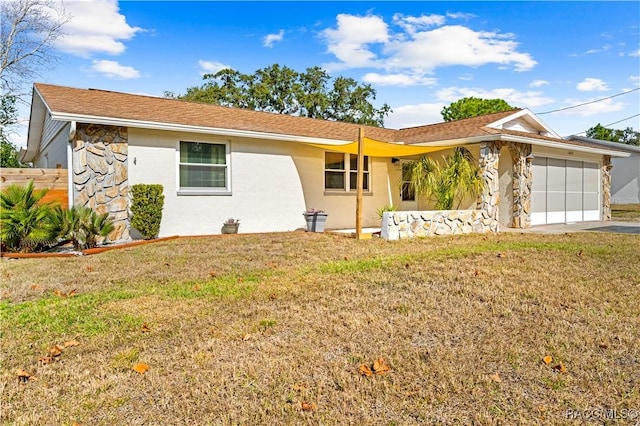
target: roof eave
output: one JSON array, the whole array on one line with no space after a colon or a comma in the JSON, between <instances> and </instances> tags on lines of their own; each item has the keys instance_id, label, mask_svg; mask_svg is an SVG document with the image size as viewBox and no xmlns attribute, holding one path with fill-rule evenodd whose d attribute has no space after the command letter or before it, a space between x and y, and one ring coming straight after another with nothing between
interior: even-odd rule
<instances>
[{"instance_id":1,"label":"roof eave","mask_svg":"<svg viewBox=\"0 0 640 426\"><path fill-rule=\"evenodd\" d=\"M27 138L27 145L26 149L21 149L20 154L20 161L27 163L33 161L40 147L46 114L49 109L42 96L34 85L33 89Z\"/></svg>"},{"instance_id":2,"label":"roof eave","mask_svg":"<svg viewBox=\"0 0 640 426\"><path fill-rule=\"evenodd\" d=\"M246 130L189 125L138 120L123 119L119 118L100 116L92 116L58 112L52 112L52 119L64 121L73 121L118 126L181 132L185 132L205 134L213 134L221 136L254 138L259 139L275 140L288 142L311 143L320 143L328 145L339 145L352 142L352 140L344 140L320 138L272 133Z\"/></svg>"}]
</instances>

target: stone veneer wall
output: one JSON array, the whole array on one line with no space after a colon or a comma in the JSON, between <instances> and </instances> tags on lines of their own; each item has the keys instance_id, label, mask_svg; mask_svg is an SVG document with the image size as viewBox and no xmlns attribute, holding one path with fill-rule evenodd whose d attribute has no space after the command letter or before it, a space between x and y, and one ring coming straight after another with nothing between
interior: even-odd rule
<instances>
[{"instance_id":1,"label":"stone veneer wall","mask_svg":"<svg viewBox=\"0 0 640 426\"><path fill-rule=\"evenodd\" d=\"M611 156L605 155L603 159L602 172L602 187L603 199L602 220L608 221L611 220L611 170L613 167L611 160Z\"/></svg>"},{"instance_id":2,"label":"stone veneer wall","mask_svg":"<svg viewBox=\"0 0 640 426\"><path fill-rule=\"evenodd\" d=\"M531 161L526 158L532 154L532 146L529 144L513 143L509 143L509 148L512 154L513 162L513 178L512 182L513 192L513 214L512 227L518 229L531 228L531 209L532 171L532 166Z\"/></svg>"},{"instance_id":3,"label":"stone veneer wall","mask_svg":"<svg viewBox=\"0 0 640 426\"><path fill-rule=\"evenodd\" d=\"M110 218L114 221L115 229L109 236L110 241L129 240L129 216L128 211L129 203L128 166L128 129L124 127L78 123L73 143L73 161L74 205L87 206L93 209L99 214L108 213Z\"/></svg>"},{"instance_id":4,"label":"stone veneer wall","mask_svg":"<svg viewBox=\"0 0 640 426\"><path fill-rule=\"evenodd\" d=\"M381 232L381 238L391 240L411 238L435 235L451 235L492 232L491 228L495 221L486 211L478 210L448 210L446 211L411 211L385 212L382 219Z\"/></svg>"},{"instance_id":5,"label":"stone veneer wall","mask_svg":"<svg viewBox=\"0 0 640 426\"><path fill-rule=\"evenodd\" d=\"M480 152L479 165L481 174L485 182L485 188L480 197L479 209L486 212L491 221L489 227L492 232L499 232L499 226L498 218L499 210L498 205L500 201L499 187L499 173L498 169L499 153L503 143L496 141L482 142L480 145Z\"/></svg>"}]
</instances>

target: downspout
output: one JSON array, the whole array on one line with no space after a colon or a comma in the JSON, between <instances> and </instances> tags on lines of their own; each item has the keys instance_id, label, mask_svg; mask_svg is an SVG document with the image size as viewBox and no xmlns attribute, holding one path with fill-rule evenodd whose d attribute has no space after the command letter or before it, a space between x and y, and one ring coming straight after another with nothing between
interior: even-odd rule
<instances>
[{"instance_id":1,"label":"downspout","mask_svg":"<svg viewBox=\"0 0 640 426\"><path fill-rule=\"evenodd\" d=\"M68 180L68 208L71 209L74 203L74 188L73 179L74 175L73 160L73 141L75 140L76 132L76 121L71 121L69 131L67 148Z\"/></svg>"}]
</instances>

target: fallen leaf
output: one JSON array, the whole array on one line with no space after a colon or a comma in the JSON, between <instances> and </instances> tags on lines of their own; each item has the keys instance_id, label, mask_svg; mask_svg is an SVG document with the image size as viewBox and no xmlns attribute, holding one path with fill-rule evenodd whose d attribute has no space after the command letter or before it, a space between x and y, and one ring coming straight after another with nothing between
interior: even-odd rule
<instances>
[{"instance_id":1,"label":"fallen leaf","mask_svg":"<svg viewBox=\"0 0 640 426\"><path fill-rule=\"evenodd\" d=\"M604 343L600 344L599 343L599 348L603 349L607 349L609 348L608 344Z\"/></svg>"},{"instance_id":2,"label":"fallen leaf","mask_svg":"<svg viewBox=\"0 0 640 426\"><path fill-rule=\"evenodd\" d=\"M480 274L481 273L477 270L475 270L474 275L475 276L479 276Z\"/></svg>"},{"instance_id":3,"label":"fallen leaf","mask_svg":"<svg viewBox=\"0 0 640 426\"><path fill-rule=\"evenodd\" d=\"M506 257L506 254L502 253L498 253L497 256L498 258L502 258Z\"/></svg>"},{"instance_id":4,"label":"fallen leaf","mask_svg":"<svg viewBox=\"0 0 640 426\"><path fill-rule=\"evenodd\" d=\"M364 364L361 364L359 368L359 373L364 376L366 376L368 377L373 375L373 373L370 367Z\"/></svg>"},{"instance_id":5,"label":"fallen leaf","mask_svg":"<svg viewBox=\"0 0 640 426\"><path fill-rule=\"evenodd\" d=\"M59 290L53 290L53 294L59 297L66 297L66 294L62 292Z\"/></svg>"},{"instance_id":6,"label":"fallen leaf","mask_svg":"<svg viewBox=\"0 0 640 426\"><path fill-rule=\"evenodd\" d=\"M145 323L143 323L143 325L141 327L142 332L145 333L149 332L151 331L147 324Z\"/></svg>"},{"instance_id":7,"label":"fallen leaf","mask_svg":"<svg viewBox=\"0 0 640 426\"><path fill-rule=\"evenodd\" d=\"M381 375L391 370L390 366L387 363L383 358L379 358L374 361L373 366L373 370L375 374L377 374Z\"/></svg>"},{"instance_id":8,"label":"fallen leaf","mask_svg":"<svg viewBox=\"0 0 640 426\"><path fill-rule=\"evenodd\" d=\"M63 343L64 348L72 347L80 345L80 342L76 340L71 340Z\"/></svg>"},{"instance_id":9,"label":"fallen leaf","mask_svg":"<svg viewBox=\"0 0 640 426\"><path fill-rule=\"evenodd\" d=\"M93 266L89 265L88 265L86 269L87 269L88 272L92 272L93 270Z\"/></svg>"},{"instance_id":10,"label":"fallen leaf","mask_svg":"<svg viewBox=\"0 0 640 426\"><path fill-rule=\"evenodd\" d=\"M199 285L195 285L192 287L192 291L196 291L196 292L201 290L201 287Z\"/></svg>"},{"instance_id":11,"label":"fallen leaf","mask_svg":"<svg viewBox=\"0 0 640 426\"><path fill-rule=\"evenodd\" d=\"M566 368L562 362L559 363L559 364L553 367L554 369L555 370L563 374L567 373L568 370Z\"/></svg>"},{"instance_id":12,"label":"fallen leaf","mask_svg":"<svg viewBox=\"0 0 640 426\"><path fill-rule=\"evenodd\" d=\"M496 373L490 376L490 380L496 383L501 383L502 381L498 373Z\"/></svg>"},{"instance_id":13,"label":"fallen leaf","mask_svg":"<svg viewBox=\"0 0 640 426\"><path fill-rule=\"evenodd\" d=\"M580 250L577 255L578 256L582 256L583 254L583 250Z\"/></svg>"},{"instance_id":14,"label":"fallen leaf","mask_svg":"<svg viewBox=\"0 0 640 426\"><path fill-rule=\"evenodd\" d=\"M316 409L317 407L315 403L311 403L311 404L306 402L302 402L298 404L303 411L312 411Z\"/></svg>"},{"instance_id":15,"label":"fallen leaf","mask_svg":"<svg viewBox=\"0 0 640 426\"><path fill-rule=\"evenodd\" d=\"M41 286L37 284L34 284L30 286L30 289L33 290L37 290L41 289Z\"/></svg>"},{"instance_id":16,"label":"fallen leaf","mask_svg":"<svg viewBox=\"0 0 640 426\"><path fill-rule=\"evenodd\" d=\"M22 382L26 382L30 380L37 380L37 379L24 369L16 369L16 374L18 378L18 380Z\"/></svg>"},{"instance_id":17,"label":"fallen leaf","mask_svg":"<svg viewBox=\"0 0 640 426\"><path fill-rule=\"evenodd\" d=\"M251 336L249 333L247 333L243 335L242 340L244 341L248 340Z\"/></svg>"},{"instance_id":18,"label":"fallen leaf","mask_svg":"<svg viewBox=\"0 0 640 426\"><path fill-rule=\"evenodd\" d=\"M148 371L150 367L147 364L143 363L137 363L133 365L133 370L140 374L143 374Z\"/></svg>"},{"instance_id":19,"label":"fallen leaf","mask_svg":"<svg viewBox=\"0 0 640 426\"><path fill-rule=\"evenodd\" d=\"M67 295L68 297L72 297L76 295L77 295L76 289L74 289L70 291Z\"/></svg>"},{"instance_id":20,"label":"fallen leaf","mask_svg":"<svg viewBox=\"0 0 640 426\"><path fill-rule=\"evenodd\" d=\"M409 269L410 267L411 266L407 263L406 265L405 263L405 269Z\"/></svg>"},{"instance_id":21,"label":"fallen leaf","mask_svg":"<svg viewBox=\"0 0 640 426\"><path fill-rule=\"evenodd\" d=\"M211 278L215 278L217 276L217 272L215 270L211 270L209 273L209 274Z\"/></svg>"},{"instance_id":22,"label":"fallen leaf","mask_svg":"<svg viewBox=\"0 0 640 426\"><path fill-rule=\"evenodd\" d=\"M50 363L54 361L54 358L50 356L45 356L43 357L39 357L38 360L41 364L45 365Z\"/></svg>"},{"instance_id":23,"label":"fallen leaf","mask_svg":"<svg viewBox=\"0 0 640 426\"><path fill-rule=\"evenodd\" d=\"M542 359L545 364L548 365L553 361L553 360L552 356L548 355Z\"/></svg>"},{"instance_id":24,"label":"fallen leaf","mask_svg":"<svg viewBox=\"0 0 640 426\"><path fill-rule=\"evenodd\" d=\"M61 356L64 347L57 345L54 346L48 349L48 352L50 356L55 357Z\"/></svg>"}]
</instances>

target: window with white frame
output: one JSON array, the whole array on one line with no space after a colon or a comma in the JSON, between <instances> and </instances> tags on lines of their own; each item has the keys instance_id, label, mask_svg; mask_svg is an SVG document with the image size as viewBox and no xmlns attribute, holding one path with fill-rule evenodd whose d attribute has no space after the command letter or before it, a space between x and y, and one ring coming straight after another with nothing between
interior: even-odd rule
<instances>
[{"instance_id":1,"label":"window with white frame","mask_svg":"<svg viewBox=\"0 0 640 426\"><path fill-rule=\"evenodd\" d=\"M357 155L332 152L325 152L325 190L332 191L355 191L357 188ZM369 160L369 156L364 156L363 179L363 191L370 191L370 181Z\"/></svg>"},{"instance_id":2,"label":"window with white frame","mask_svg":"<svg viewBox=\"0 0 640 426\"><path fill-rule=\"evenodd\" d=\"M227 155L227 144L194 142L180 141L179 148L179 187L181 191L208 192L225 192L229 190L229 179Z\"/></svg>"}]
</instances>

